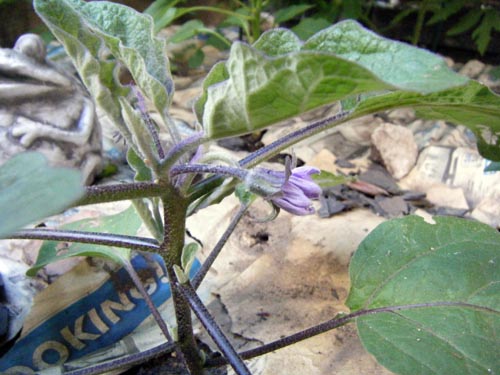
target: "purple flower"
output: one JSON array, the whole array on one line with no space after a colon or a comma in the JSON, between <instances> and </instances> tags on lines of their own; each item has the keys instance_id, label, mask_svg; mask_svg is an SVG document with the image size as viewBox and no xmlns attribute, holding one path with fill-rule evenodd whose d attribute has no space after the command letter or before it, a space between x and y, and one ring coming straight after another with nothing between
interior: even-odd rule
<instances>
[{"instance_id":1,"label":"purple flower","mask_svg":"<svg viewBox=\"0 0 500 375\"><path fill-rule=\"evenodd\" d=\"M312 205L311 199L317 199L321 193L321 189L312 179L310 175L320 173L317 168L305 166L291 169L289 163L284 172L258 168L250 172L246 182L251 190L269 200L275 205L295 215L305 215L314 213L314 209Z\"/></svg>"},{"instance_id":2,"label":"purple flower","mask_svg":"<svg viewBox=\"0 0 500 375\"><path fill-rule=\"evenodd\" d=\"M310 175L320 173L320 171L316 168L305 166L291 169L291 175L285 181L281 188L281 192L270 198L275 205L295 215L305 215L314 213L314 209L312 205L311 199L317 199L321 193L321 189L312 179Z\"/></svg>"}]
</instances>

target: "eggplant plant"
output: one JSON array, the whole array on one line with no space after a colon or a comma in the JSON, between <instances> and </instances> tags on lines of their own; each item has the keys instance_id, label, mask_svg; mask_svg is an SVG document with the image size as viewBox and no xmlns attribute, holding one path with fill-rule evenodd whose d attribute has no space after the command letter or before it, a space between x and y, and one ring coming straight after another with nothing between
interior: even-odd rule
<instances>
[{"instance_id":1,"label":"eggplant plant","mask_svg":"<svg viewBox=\"0 0 500 375\"><path fill-rule=\"evenodd\" d=\"M125 6L104 1L86 2L79 0L34 0L35 10L65 48L95 102L113 122L128 146L127 159L136 173L134 182L81 188L76 171L48 168L36 153L20 156L2 167L0 178L0 224L2 237L72 242L81 246L62 254L44 245L31 274L47 264L69 256L85 255L107 258L124 266L146 300L148 296L131 263L132 250L159 253L165 262L175 310L175 333L165 323L150 299L149 306L165 336L165 343L151 350L69 373L76 374L97 374L146 360L159 353L176 352L190 374L201 375L211 368L229 364L238 375L251 373L244 360L262 355L349 323L355 323L365 348L386 368L400 374L486 374L500 371L497 336L500 325L499 270L500 234L485 224L456 218L435 217L433 225L414 215L381 223L361 244L350 262L351 289L346 303L351 311L297 333L283 332L283 338L238 354L195 292L237 224L256 199L265 199L277 215L281 209L300 216L313 213L312 203L322 192L315 179L323 173L309 166L296 167L290 159L282 170L269 170L259 164L300 141L358 117L400 107L413 107L419 116L465 125L476 135L479 152L487 159L500 161L500 97L481 84L451 71L441 57L413 46L380 37L354 21L346 20L323 30L303 42L292 31L281 28L265 32L251 45L241 42L232 43L228 60L215 65L204 80L203 93L193 106L199 123L194 133L186 137L168 113L175 90L163 41L154 36L152 19ZM67 229L19 228L69 207L130 199L152 237ZM339 103L339 113L316 121L237 161L205 150L204 146L215 140L261 130L324 105ZM186 242L186 217L235 193L242 204L231 223L194 278L188 276L197 248ZM196 315L223 355L217 358L205 357L194 335L192 313ZM148 120L137 98L144 97L161 118L161 130ZM136 85L122 85L118 78L120 69L126 68ZM26 164L32 164L35 171L20 173ZM168 133L168 142L160 140L159 131Z\"/></svg>"}]
</instances>

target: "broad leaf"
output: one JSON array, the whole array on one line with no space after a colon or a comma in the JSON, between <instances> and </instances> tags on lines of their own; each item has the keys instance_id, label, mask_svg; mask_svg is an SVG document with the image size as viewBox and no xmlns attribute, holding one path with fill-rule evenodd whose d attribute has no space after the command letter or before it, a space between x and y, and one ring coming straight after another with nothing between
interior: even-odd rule
<instances>
[{"instance_id":1,"label":"broad leaf","mask_svg":"<svg viewBox=\"0 0 500 375\"><path fill-rule=\"evenodd\" d=\"M367 236L356 252L350 264L351 290L346 304L354 311L394 306L422 305L418 307L368 315L357 318L358 331L364 345L381 363L392 371L402 374L482 374L493 373L500 368L500 358L498 354L498 337L500 326L500 270L498 266L500 251L500 233L487 225L463 219L448 217L435 217L435 224L430 224L418 217L412 216L383 223Z\"/></svg>"},{"instance_id":2,"label":"broad leaf","mask_svg":"<svg viewBox=\"0 0 500 375\"><path fill-rule=\"evenodd\" d=\"M51 215L57 214L69 206L84 194L80 172L72 169L50 167L42 154L31 152L27 152L16 155L0 167L0 237L3 237L24 226Z\"/></svg>"},{"instance_id":3,"label":"broad leaf","mask_svg":"<svg viewBox=\"0 0 500 375\"><path fill-rule=\"evenodd\" d=\"M353 21L345 21L321 31L302 44L292 32L277 29L264 34L255 44L253 48L241 43L234 43L231 49L230 56L224 68L228 78L222 79L221 68L217 67L217 78L212 73L208 77L211 83L196 106L198 116L210 137L217 138L237 135L257 130L318 107L364 93L404 90L426 94L464 85L469 80L448 69L443 59L425 50L383 38L365 29Z\"/></svg>"},{"instance_id":4,"label":"broad leaf","mask_svg":"<svg viewBox=\"0 0 500 375\"><path fill-rule=\"evenodd\" d=\"M218 138L237 135L254 131L315 108L350 96L368 91L378 91L393 88L388 84L379 80L367 70L356 64L335 56L307 51L270 58L250 46L237 42L232 45L229 61L225 64L230 79L208 87L207 98L201 119L209 137Z\"/></svg>"},{"instance_id":5,"label":"broad leaf","mask_svg":"<svg viewBox=\"0 0 500 375\"><path fill-rule=\"evenodd\" d=\"M130 260L131 254L131 249L80 243L74 243L68 244L55 241L45 241L40 249L36 262L27 272L28 276L34 276L38 270L51 263L72 257L79 256L91 256L105 258L121 264ZM132 206L120 213L114 215L102 217L86 219L65 225L61 229L94 232L133 235L137 232L142 223L134 208Z\"/></svg>"},{"instance_id":6,"label":"broad leaf","mask_svg":"<svg viewBox=\"0 0 500 375\"><path fill-rule=\"evenodd\" d=\"M302 50L310 50L333 54L359 64L372 72L380 79L400 89L415 91L425 94L451 88L465 84L469 80L465 77L457 74L447 67L446 62L441 57L426 50L417 48L407 44L382 37L360 26L356 21L344 21L317 33L304 43Z\"/></svg>"},{"instance_id":7,"label":"broad leaf","mask_svg":"<svg viewBox=\"0 0 500 375\"><path fill-rule=\"evenodd\" d=\"M478 147L482 156L490 160L500 160L500 96L494 93L486 87L471 79L466 85L426 95L407 91L399 91L376 96L371 96L361 101L355 111L351 114L350 118L360 117L366 114L377 112L397 107L411 107L416 109L418 115L425 118L440 119L467 126L474 132L478 140Z\"/></svg>"}]
</instances>

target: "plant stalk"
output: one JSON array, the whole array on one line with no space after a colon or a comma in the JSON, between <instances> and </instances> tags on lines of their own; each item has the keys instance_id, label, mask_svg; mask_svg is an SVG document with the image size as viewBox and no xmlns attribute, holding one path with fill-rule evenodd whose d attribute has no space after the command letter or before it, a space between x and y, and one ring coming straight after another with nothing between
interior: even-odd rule
<instances>
[{"instance_id":1,"label":"plant stalk","mask_svg":"<svg viewBox=\"0 0 500 375\"><path fill-rule=\"evenodd\" d=\"M396 313L396 311L424 308L445 306L466 307L473 307L477 308L477 306L467 303L442 301L444 302L436 302L384 307L364 310L359 310L350 314L338 316L332 319L291 335L256 348L239 353L239 356L244 359L248 359L263 355L307 339L344 325L348 323L356 318L367 315L371 315L381 313ZM205 367L215 367L228 364L225 358L214 358L207 361ZM489 311L491 309L483 308Z\"/></svg>"},{"instance_id":2,"label":"plant stalk","mask_svg":"<svg viewBox=\"0 0 500 375\"><path fill-rule=\"evenodd\" d=\"M184 243L185 227L187 204L187 200L177 191L173 185L167 184L165 193L162 197L164 212L164 240L160 247L160 253L164 258L170 283L172 294L172 299L174 306L178 331L178 345L182 353L182 358L191 375L203 375L203 363L194 337L190 305L176 286L177 280L174 270L174 265L181 267L181 260Z\"/></svg>"},{"instance_id":3,"label":"plant stalk","mask_svg":"<svg viewBox=\"0 0 500 375\"><path fill-rule=\"evenodd\" d=\"M186 284L178 284L177 286L189 302L191 307L198 318L205 328L207 332L217 345L234 370L237 375L252 375L243 361L238 355L236 351L215 321L205 306L200 299L191 285L188 283Z\"/></svg>"},{"instance_id":4,"label":"plant stalk","mask_svg":"<svg viewBox=\"0 0 500 375\"><path fill-rule=\"evenodd\" d=\"M80 243L85 243L97 245L110 246L138 250L154 252L158 252L159 248L158 242L154 239L142 237L113 234L68 230L49 229L36 228L32 229L26 229L10 234L7 238L14 239L30 239L56 241L60 241Z\"/></svg>"},{"instance_id":5,"label":"plant stalk","mask_svg":"<svg viewBox=\"0 0 500 375\"><path fill-rule=\"evenodd\" d=\"M74 207L78 206L111 202L136 199L148 197L160 197L165 191L162 185L150 182L132 182L134 183L115 184L111 185L93 186L86 187L86 192L84 196L73 204Z\"/></svg>"}]
</instances>

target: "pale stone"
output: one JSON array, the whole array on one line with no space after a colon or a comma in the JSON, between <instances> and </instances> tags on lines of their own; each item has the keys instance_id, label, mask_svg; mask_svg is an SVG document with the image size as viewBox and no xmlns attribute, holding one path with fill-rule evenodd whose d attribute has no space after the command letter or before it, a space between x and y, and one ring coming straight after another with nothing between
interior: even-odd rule
<instances>
[{"instance_id":1,"label":"pale stone","mask_svg":"<svg viewBox=\"0 0 500 375\"><path fill-rule=\"evenodd\" d=\"M471 212L471 217L477 220L487 224L496 228L500 228L500 195L496 197L489 197L482 200L475 209Z\"/></svg>"},{"instance_id":2,"label":"pale stone","mask_svg":"<svg viewBox=\"0 0 500 375\"><path fill-rule=\"evenodd\" d=\"M480 61L476 60L469 60L459 71L459 73L466 76L470 78L476 78L482 73L486 66L485 64Z\"/></svg>"},{"instance_id":3,"label":"pale stone","mask_svg":"<svg viewBox=\"0 0 500 375\"><path fill-rule=\"evenodd\" d=\"M378 151L387 169L395 179L400 179L406 175L412 169L416 162L418 154L418 148L411 131L404 127L395 125L388 123L384 123L375 129L371 137L374 146Z\"/></svg>"},{"instance_id":4,"label":"pale stone","mask_svg":"<svg viewBox=\"0 0 500 375\"><path fill-rule=\"evenodd\" d=\"M328 150L323 149L311 159L308 163L308 165L334 174L337 173L337 169L335 165L336 158L334 154Z\"/></svg>"},{"instance_id":5,"label":"pale stone","mask_svg":"<svg viewBox=\"0 0 500 375\"><path fill-rule=\"evenodd\" d=\"M446 207L457 209L463 209L468 210L469 206L463 191L461 188L454 188L447 186L438 184L434 186L427 190L426 194L426 198L432 203L437 206Z\"/></svg>"},{"instance_id":6,"label":"pale stone","mask_svg":"<svg viewBox=\"0 0 500 375\"><path fill-rule=\"evenodd\" d=\"M360 118L352 120L341 125L337 127L338 131L349 141L357 143L361 145L369 145L371 142L371 135L378 125L380 125L384 122L381 118L373 116L365 116Z\"/></svg>"}]
</instances>

